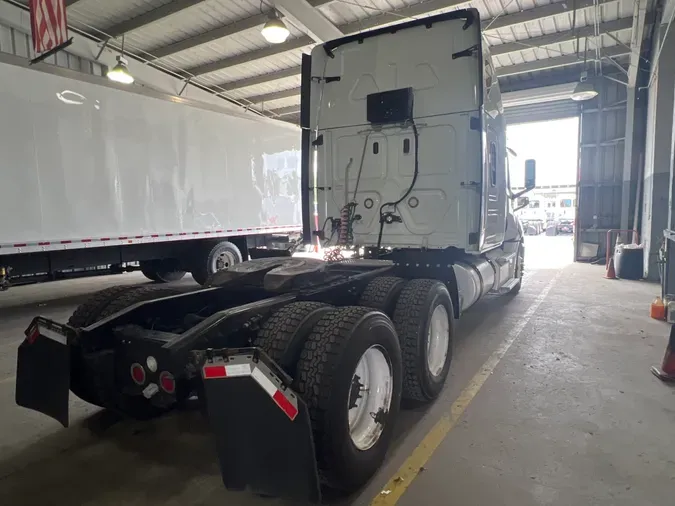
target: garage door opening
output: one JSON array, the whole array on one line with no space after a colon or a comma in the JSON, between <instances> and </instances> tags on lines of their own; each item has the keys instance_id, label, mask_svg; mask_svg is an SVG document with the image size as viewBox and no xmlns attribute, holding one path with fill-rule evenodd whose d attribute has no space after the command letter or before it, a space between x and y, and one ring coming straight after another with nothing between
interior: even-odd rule
<instances>
[{"instance_id":1,"label":"garage door opening","mask_svg":"<svg viewBox=\"0 0 675 506\"><path fill-rule=\"evenodd\" d=\"M572 262L574 254L574 231L576 212L576 191L579 145L579 117L547 121L514 124L507 126L507 142L509 147L517 153L517 160L511 168L511 180L514 187L521 186L524 179L524 160L535 159L537 163L537 184L535 189L528 194L530 204L516 213L522 221L526 232L527 263L528 267L543 268L557 268Z\"/></svg>"}]
</instances>

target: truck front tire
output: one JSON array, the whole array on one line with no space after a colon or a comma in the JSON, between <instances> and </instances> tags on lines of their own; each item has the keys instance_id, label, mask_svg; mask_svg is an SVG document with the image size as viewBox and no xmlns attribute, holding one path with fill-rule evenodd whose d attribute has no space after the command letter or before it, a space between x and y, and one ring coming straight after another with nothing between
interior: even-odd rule
<instances>
[{"instance_id":1,"label":"truck front tire","mask_svg":"<svg viewBox=\"0 0 675 506\"><path fill-rule=\"evenodd\" d=\"M393 434L393 426L399 409L401 393L401 352L395 329L390 319L381 312L361 307L343 307L329 312L317 323L305 342L297 368L297 376L294 386L307 404L311 419L317 460L321 476L326 485L342 491L353 491L369 480L375 473L383 461Z\"/></svg>"},{"instance_id":2,"label":"truck front tire","mask_svg":"<svg viewBox=\"0 0 675 506\"><path fill-rule=\"evenodd\" d=\"M428 279L415 279L408 282L402 291L398 300L393 320L400 339L403 361L403 399L421 402L429 402L437 398L442 390L449 371L452 356L455 321L452 301L447 288L442 282Z\"/></svg>"},{"instance_id":3,"label":"truck front tire","mask_svg":"<svg viewBox=\"0 0 675 506\"><path fill-rule=\"evenodd\" d=\"M196 282L204 287L211 275L218 271L229 267L242 261L242 254L238 247L234 244L228 241L223 241L215 244L211 243L207 244L202 250L197 252L196 256L192 259L192 268L191 273Z\"/></svg>"}]
</instances>

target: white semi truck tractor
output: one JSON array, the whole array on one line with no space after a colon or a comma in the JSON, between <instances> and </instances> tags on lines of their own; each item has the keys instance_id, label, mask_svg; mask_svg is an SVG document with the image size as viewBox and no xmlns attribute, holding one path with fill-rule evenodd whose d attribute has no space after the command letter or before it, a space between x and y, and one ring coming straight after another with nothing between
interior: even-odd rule
<instances>
[{"instance_id":1,"label":"white semi truck tractor","mask_svg":"<svg viewBox=\"0 0 675 506\"><path fill-rule=\"evenodd\" d=\"M371 478L386 457L402 398L426 404L439 397L451 365L455 324L462 313L487 293L515 293L521 287L524 261L523 232L513 213L508 179L505 131L499 87L488 51L481 38L479 13L473 8L416 20L318 45L303 59L302 96L302 182L305 242L352 251L349 260L272 257L247 261L217 272L204 290L174 294L166 287L127 287L106 289L81 306L66 324L36 316L19 348L16 402L68 424L68 390L89 402L137 418L157 416L190 399L199 398L214 433L224 486L286 497L295 503L320 502L324 486L352 492ZM534 187L534 161L526 162L526 189Z\"/></svg>"}]
</instances>

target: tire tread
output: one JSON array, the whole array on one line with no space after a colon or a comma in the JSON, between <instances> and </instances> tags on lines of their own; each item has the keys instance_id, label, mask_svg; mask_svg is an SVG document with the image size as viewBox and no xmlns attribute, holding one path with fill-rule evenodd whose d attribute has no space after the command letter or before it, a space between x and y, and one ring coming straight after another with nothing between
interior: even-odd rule
<instances>
[{"instance_id":1,"label":"tire tread","mask_svg":"<svg viewBox=\"0 0 675 506\"><path fill-rule=\"evenodd\" d=\"M424 323L426 309L425 305L428 294L435 284L440 283L439 281L430 279L413 279L406 284L399 297L394 315L394 323L400 339L403 365L403 397L410 400L424 402L430 400L425 393L418 372L418 366L421 359L419 355L419 336L421 331L420 326Z\"/></svg>"},{"instance_id":2,"label":"tire tread","mask_svg":"<svg viewBox=\"0 0 675 506\"><path fill-rule=\"evenodd\" d=\"M359 305L379 310L390 316L396 304L394 298L399 294L405 283L403 278L392 276L384 276L376 278L369 282L362 294L359 301ZM396 293L391 292L396 291Z\"/></svg>"},{"instance_id":3,"label":"tire tread","mask_svg":"<svg viewBox=\"0 0 675 506\"><path fill-rule=\"evenodd\" d=\"M306 320L312 313L320 309L329 307L326 303L307 301L303 301L286 305L273 314L262 326L253 345L263 349L272 360L283 366L282 362L289 343Z\"/></svg>"}]
</instances>

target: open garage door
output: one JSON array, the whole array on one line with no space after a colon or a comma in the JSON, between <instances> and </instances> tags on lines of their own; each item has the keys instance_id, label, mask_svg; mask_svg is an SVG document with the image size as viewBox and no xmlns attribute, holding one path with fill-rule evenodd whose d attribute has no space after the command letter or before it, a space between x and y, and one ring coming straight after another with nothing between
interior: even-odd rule
<instances>
[{"instance_id":1,"label":"open garage door","mask_svg":"<svg viewBox=\"0 0 675 506\"><path fill-rule=\"evenodd\" d=\"M590 101L579 103L568 99L575 83L504 93L505 118L510 125L580 116L579 147L575 231L575 250L574 259L578 261L588 261L604 257L607 230L620 228L623 168L626 115L626 88L605 79L596 84L599 93L598 97Z\"/></svg>"},{"instance_id":2,"label":"open garage door","mask_svg":"<svg viewBox=\"0 0 675 506\"><path fill-rule=\"evenodd\" d=\"M579 104L569 99L549 102L505 107L505 117L508 124L514 124L530 122L548 121L579 116Z\"/></svg>"},{"instance_id":3,"label":"open garage door","mask_svg":"<svg viewBox=\"0 0 675 506\"><path fill-rule=\"evenodd\" d=\"M503 93L502 97L505 110L505 117L508 124L514 124L530 122L548 121L578 116L580 111L579 103L569 99L577 83L563 83L563 84Z\"/></svg>"},{"instance_id":4,"label":"open garage door","mask_svg":"<svg viewBox=\"0 0 675 506\"><path fill-rule=\"evenodd\" d=\"M583 103L581 109L579 171L577 194L576 245L575 260L588 261L597 258L604 258L607 230L621 228L622 194L626 122L626 87L605 79L600 81L596 86L599 93L595 99Z\"/></svg>"}]
</instances>

